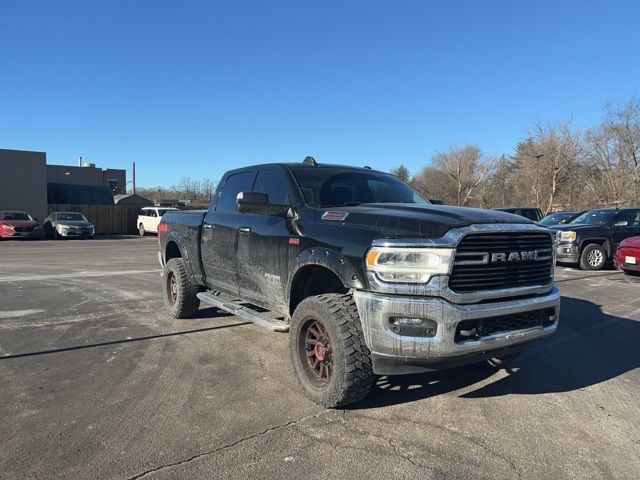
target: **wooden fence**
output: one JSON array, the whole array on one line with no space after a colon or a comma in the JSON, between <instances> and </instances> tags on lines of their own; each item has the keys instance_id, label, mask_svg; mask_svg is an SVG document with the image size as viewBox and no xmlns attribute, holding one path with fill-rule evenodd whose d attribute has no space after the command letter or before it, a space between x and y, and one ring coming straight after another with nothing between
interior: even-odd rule
<instances>
[{"instance_id":1,"label":"wooden fence","mask_svg":"<svg viewBox=\"0 0 640 480\"><path fill-rule=\"evenodd\" d=\"M77 212L82 214L94 225L96 234L136 234L138 231L136 223L141 207L116 205L74 205L48 204L48 213L57 211L72 212Z\"/></svg>"}]
</instances>

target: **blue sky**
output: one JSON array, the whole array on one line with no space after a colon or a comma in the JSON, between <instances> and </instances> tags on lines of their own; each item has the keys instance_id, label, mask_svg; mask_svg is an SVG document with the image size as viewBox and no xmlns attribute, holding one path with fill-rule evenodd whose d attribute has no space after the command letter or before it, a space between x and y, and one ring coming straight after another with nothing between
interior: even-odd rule
<instances>
[{"instance_id":1,"label":"blue sky","mask_svg":"<svg viewBox=\"0 0 640 480\"><path fill-rule=\"evenodd\" d=\"M182 177L218 179L226 169L254 163L301 160L310 153L320 162L370 165L383 171L404 162L414 173L437 151L468 142L477 144L488 154L509 153L535 120L554 122L571 119L580 129L598 122L605 100L622 101L640 93L640 2L544 1L250 1L38 1L4 0L0 4L0 148L47 151L48 163L73 164L79 155L103 167L128 168L136 160L139 186L170 185Z\"/></svg>"}]
</instances>

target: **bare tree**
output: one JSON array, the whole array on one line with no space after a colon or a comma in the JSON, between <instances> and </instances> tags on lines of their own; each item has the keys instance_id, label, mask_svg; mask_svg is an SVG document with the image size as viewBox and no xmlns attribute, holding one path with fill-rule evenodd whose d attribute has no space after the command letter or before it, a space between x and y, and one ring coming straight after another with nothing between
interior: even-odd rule
<instances>
[{"instance_id":1,"label":"bare tree","mask_svg":"<svg viewBox=\"0 0 640 480\"><path fill-rule=\"evenodd\" d=\"M478 147L474 145L467 145L460 148L451 148L446 152L437 153L432 160L434 167L449 176L454 181L456 204L458 205L467 206L472 197L475 190L488 173L488 167L482 160L482 153Z\"/></svg>"}]
</instances>

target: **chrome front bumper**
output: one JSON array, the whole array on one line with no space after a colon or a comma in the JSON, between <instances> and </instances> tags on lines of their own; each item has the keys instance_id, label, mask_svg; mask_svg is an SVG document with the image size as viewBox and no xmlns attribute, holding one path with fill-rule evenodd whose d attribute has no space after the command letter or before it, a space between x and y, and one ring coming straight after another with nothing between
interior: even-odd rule
<instances>
[{"instance_id":1,"label":"chrome front bumper","mask_svg":"<svg viewBox=\"0 0 640 480\"><path fill-rule=\"evenodd\" d=\"M354 297L359 313L366 343L371 351L376 374L398 374L432 370L481 360L496 351L508 351L519 348L525 343L548 336L556 330L559 316L560 296L559 288L555 285L546 293L527 298L487 303L465 304L453 304L441 298L383 294L356 290ZM501 316L543 309L555 309L555 321L547 325L498 333L475 340L455 341L457 327L460 321ZM437 323L436 334L431 337L418 337L395 334L389 321L390 317L401 317L429 319Z\"/></svg>"}]
</instances>

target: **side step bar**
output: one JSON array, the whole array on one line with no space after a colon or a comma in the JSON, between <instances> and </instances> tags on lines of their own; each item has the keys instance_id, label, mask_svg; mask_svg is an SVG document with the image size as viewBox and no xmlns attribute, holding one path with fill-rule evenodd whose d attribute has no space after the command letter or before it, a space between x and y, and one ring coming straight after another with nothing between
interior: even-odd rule
<instances>
[{"instance_id":1,"label":"side step bar","mask_svg":"<svg viewBox=\"0 0 640 480\"><path fill-rule=\"evenodd\" d=\"M196 295L202 302L237 316L241 317L267 329L277 332L289 332L289 324L281 320L264 315L254 310L217 295L211 292L201 292Z\"/></svg>"}]
</instances>

